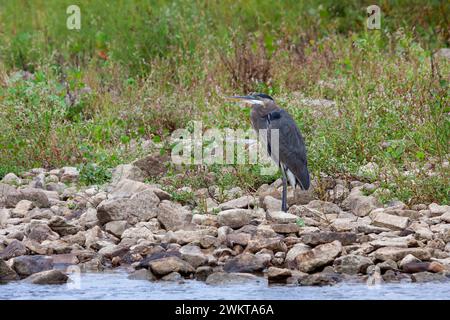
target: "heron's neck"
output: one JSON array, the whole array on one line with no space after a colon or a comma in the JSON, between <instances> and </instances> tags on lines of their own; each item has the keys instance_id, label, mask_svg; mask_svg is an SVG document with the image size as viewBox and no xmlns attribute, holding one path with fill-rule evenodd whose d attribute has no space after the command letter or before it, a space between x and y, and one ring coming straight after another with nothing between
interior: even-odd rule
<instances>
[{"instance_id":1,"label":"heron's neck","mask_svg":"<svg viewBox=\"0 0 450 320\"><path fill-rule=\"evenodd\" d=\"M279 110L279 107L274 103L268 103L264 105L254 105L252 109L252 113L253 113L259 117L265 117L271 112L277 110Z\"/></svg>"}]
</instances>

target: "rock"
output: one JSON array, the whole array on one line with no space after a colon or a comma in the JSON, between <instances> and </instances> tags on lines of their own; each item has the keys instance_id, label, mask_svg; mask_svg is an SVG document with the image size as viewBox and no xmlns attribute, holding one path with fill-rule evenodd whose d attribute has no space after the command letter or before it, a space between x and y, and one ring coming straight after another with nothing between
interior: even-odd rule
<instances>
[{"instance_id":1,"label":"rock","mask_svg":"<svg viewBox=\"0 0 450 320\"><path fill-rule=\"evenodd\" d=\"M314 209L323 213L324 214L340 214L343 210L337 205L335 203L318 200L314 200L307 204L308 209Z\"/></svg>"},{"instance_id":2,"label":"rock","mask_svg":"<svg viewBox=\"0 0 450 320\"><path fill-rule=\"evenodd\" d=\"M249 241L246 250L248 252L255 253L263 249L266 249L271 250L274 252L285 252L287 251L287 247L285 243L279 238L256 238Z\"/></svg>"},{"instance_id":3,"label":"rock","mask_svg":"<svg viewBox=\"0 0 450 320\"><path fill-rule=\"evenodd\" d=\"M218 222L220 226L228 226L234 229L236 229L248 224L249 224L252 219L252 210L244 209L231 209L233 210L228 210L220 212L218 215Z\"/></svg>"},{"instance_id":4,"label":"rock","mask_svg":"<svg viewBox=\"0 0 450 320\"><path fill-rule=\"evenodd\" d=\"M261 271L266 268L268 264L266 260L262 258L249 253L243 253L227 261L224 266L224 271L232 273L250 273L257 272Z\"/></svg>"},{"instance_id":5,"label":"rock","mask_svg":"<svg viewBox=\"0 0 450 320\"><path fill-rule=\"evenodd\" d=\"M28 188L17 190L16 191L13 187L14 191L9 190L6 194L6 207L14 207L22 200L27 200L32 202L34 206L41 208L46 208L50 207L50 203L48 198L44 191L34 188Z\"/></svg>"},{"instance_id":6,"label":"rock","mask_svg":"<svg viewBox=\"0 0 450 320\"><path fill-rule=\"evenodd\" d=\"M296 188L294 191L294 198L293 203L289 203L289 205L305 205L318 198L316 196L314 193L313 188L309 188L308 190L301 190L300 188Z\"/></svg>"},{"instance_id":7,"label":"rock","mask_svg":"<svg viewBox=\"0 0 450 320\"><path fill-rule=\"evenodd\" d=\"M28 283L43 285L62 284L67 283L68 279L69 279L67 275L61 271L59 270L47 270L49 271L44 271L33 274L24 280L26 282L30 282Z\"/></svg>"},{"instance_id":8,"label":"rock","mask_svg":"<svg viewBox=\"0 0 450 320\"><path fill-rule=\"evenodd\" d=\"M80 227L77 226L69 223L62 217L58 216L54 216L50 219L49 223L49 227L55 232L62 236L72 235L77 233L80 231Z\"/></svg>"},{"instance_id":9,"label":"rock","mask_svg":"<svg viewBox=\"0 0 450 320\"><path fill-rule=\"evenodd\" d=\"M208 266L201 266L197 268L195 274L195 279L197 279L199 281L206 281L207 277L213 273L214 272L212 267Z\"/></svg>"},{"instance_id":10,"label":"rock","mask_svg":"<svg viewBox=\"0 0 450 320\"><path fill-rule=\"evenodd\" d=\"M12 267L17 274L21 277L26 277L39 272L44 271L51 270L53 267L53 262L51 257L38 255L32 256L21 256L13 258Z\"/></svg>"},{"instance_id":11,"label":"rock","mask_svg":"<svg viewBox=\"0 0 450 320\"><path fill-rule=\"evenodd\" d=\"M285 260L288 267L292 269L296 267L295 262L295 258L299 255L306 252L311 250L311 247L302 243L297 243L287 252Z\"/></svg>"},{"instance_id":12,"label":"rock","mask_svg":"<svg viewBox=\"0 0 450 320\"><path fill-rule=\"evenodd\" d=\"M388 260L387 260L377 264L377 266L381 272L382 273L383 273L389 270L394 270L394 271L398 270L398 267L396 262L390 259Z\"/></svg>"},{"instance_id":13,"label":"rock","mask_svg":"<svg viewBox=\"0 0 450 320\"><path fill-rule=\"evenodd\" d=\"M277 233L284 234L296 233L299 232L300 228L296 223L289 223L287 224L271 224L272 229Z\"/></svg>"},{"instance_id":14,"label":"rock","mask_svg":"<svg viewBox=\"0 0 450 320\"><path fill-rule=\"evenodd\" d=\"M263 208L268 212L282 211L281 210L282 201L271 196L265 196L263 202Z\"/></svg>"},{"instance_id":15,"label":"rock","mask_svg":"<svg viewBox=\"0 0 450 320\"><path fill-rule=\"evenodd\" d=\"M431 203L428 207L430 211L431 217L434 217L439 216L447 212L450 212L450 206L446 205L439 205L435 203Z\"/></svg>"},{"instance_id":16,"label":"rock","mask_svg":"<svg viewBox=\"0 0 450 320\"><path fill-rule=\"evenodd\" d=\"M437 57L445 59L450 60L450 48L440 48L434 55Z\"/></svg>"},{"instance_id":17,"label":"rock","mask_svg":"<svg viewBox=\"0 0 450 320\"><path fill-rule=\"evenodd\" d=\"M3 281L17 280L19 278L15 271L9 267L6 263L6 262L1 259L0 260L0 282Z\"/></svg>"},{"instance_id":18,"label":"rock","mask_svg":"<svg viewBox=\"0 0 450 320\"><path fill-rule=\"evenodd\" d=\"M402 263L402 270L407 273L413 273L424 272L426 271L436 273L443 272L445 271L445 267L441 264L437 262L415 262L417 261L412 262Z\"/></svg>"},{"instance_id":19,"label":"rock","mask_svg":"<svg viewBox=\"0 0 450 320\"><path fill-rule=\"evenodd\" d=\"M150 270L146 269L138 269L140 270L135 270L133 273L129 274L127 278L131 280L140 280L155 281L156 279L156 277L152 274Z\"/></svg>"},{"instance_id":20,"label":"rock","mask_svg":"<svg viewBox=\"0 0 450 320\"><path fill-rule=\"evenodd\" d=\"M264 279L248 273L235 273L215 272L207 277L206 282L209 285L240 285L246 283L259 283L264 281Z\"/></svg>"},{"instance_id":21,"label":"rock","mask_svg":"<svg viewBox=\"0 0 450 320\"><path fill-rule=\"evenodd\" d=\"M5 184L17 186L21 184L21 179L18 177L13 173L9 173L5 175L1 181L1 182Z\"/></svg>"},{"instance_id":22,"label":"rock","mask_svg":"<svg viewBox=\"0 0 450 320\"><path fill-rule=\"evenodd\" d=\"M319 232L315 232L304 234L302 234L301 238L302 242L308 245L314 246L335 241L336 240L340 241L342 245L349 245L357 242L357 237L356 233L350 232L336 232L323 231Z\"/></svg>"},{"instance_id":23,"label":"rock","mask_svg":"<svg viewBox=\"0 0 450 320\"><path fill-rule=\"evenodd\" d=\"M164 276L159 280L163 281L181 281L183 279L180 273L176 272L172 272Z\"/></svg>"},{"instance_id":24,"label":"rock","mask_svg":"<svg viewBox=\"0 0 450 320\"><path fill-rule=\"evenodd\" d=\"M305 272L310 272L318 268L326 265L330 263L341 253L342 249L342 244L336 240L330 243L320 245L309 251L300 254L295 258L295 262L299 270Z\"/></svg>"},{"instance_id":25,"label":"rock","mask_svg":"<svg viewBox=\"0 0 450 320\"><path fill-rule=\"evenodd\" d=\"M299 284L303 286L317 286L334 285L342 281L342 275L341 277L338 273L324 272L319 272L321 273L317 273L309 275L308 275L299 279Z\"/></svg>"},{"instance_id":26,"label":"rock","mask_svg":"<svg viewBox=\"0 0 450 320\"><path fill-rule=\"evenodd\" d=\"M80 217L79 222L81 226L87 229L93 228L95 226L99 225L99 221L97 217L97 210L94 208L88 208L86 212L83 213Z\"/></svg>"},{"instance_id":27,"label":"rock","mask_svg":"<svg viewBox=\"0 0 450 320\"><path fill-rule=\"evenodd\" d=\"M413 274L411 278L413 282L423 283L428 282L440 282L449 281L449 278L444 275L445 274L439 273L433 273L425 271L426 272L421 272Z\"/></svg>"},{"instance_id":28,"label":"rock","mask_svg":"<svg viewBox=\"0 0 450 320\"><path fill-rule=\"evenodd\" d=\"M165 200L161 202L157 211L157 216L158 220L161 224L166 230L173 230L173 231L182 229L190 225L192 220L192 212L191 212L180 205L180 204Z\"/></svg>"},{"instance_id":29,"label":"rock","mask_svg":"<svg viewBox=\"0 0 450 320\"><path fill-rule=\"evenodd\" d=\"M394 230L402 230L407 228L409 224L409 218L405 217L403 217L387 214L383 212L373 212L373 216L371 213L372 225L373 225L381 227L385 227Z\"/></svg>"},{"instance_id":30,"label":"rock","mask_svg":"<svg viewBox=\"0 0 450 320\"><path fill-rule=\"evenodd\" d=\"M449 211L445 213L440 216L441 221L443 221L447 223L450 223L450 211Z\"/></svg>"},{"instance_id":31,"label":"rock","mask_svg":"<svg viewBox=\"0 0 450 320\"><path fill-rule=\"evenodd\" d=\"M287 278L291 277L292 273L292 271L288 269L274 267L270 267L268 268L267 277L270 282L279 282L286 281Z\"/></svg>"},{"instance_id":32,"label":"rock","mask_svg":"<svg viewBox=\"0 0 450 320\"><path fill-rule=\"evenodd\" d=\"M399 273L398 271L392 270L387 270L383 276L382 277L383 281L387 283L399 283L403 280L410 279L407 275Z\"/></svg>"},{"instance_id":33,"label":"rock","mask_svg":"<svg viewBox=\"0 0 450 320\"><path fill-rule=\"evenodd\" d=\"M375 258L375 259L385 261L389 259L396 261L400 261L409 254L410 254L421 260L430 260L431 256L429 251L422 248L407 248L387 247L383 247L378 249L372 254Z\"/></svg>"},{"instance_id":34,"label":"rock","mask_svg":"<svg viewBox=\"0 0 450 320\"><path fill-rule=\"evenodd\" d=\"M163 276L168 274L172 272L177 272L183 275L187 275L195 272L195 269L188 263L184 261L177 257L171 256L173 257L168 257L155 260L149 262L149 266L153 274L159 276Z\"/></svg>"},{"instance_id":35,"label":"rock","mask_svg":"<svg viewBox=\"0 0 450 320\"><path fill-rule=\"evenodd\" d=\"M252 206L254 206L256 201L254 197L250 196L242 196L242 197L228 201L219 205L219 209L222 210L249 208Z\"/></svg>"},{"instance_id":36,"label":"rock","mask_svg":"<svg viewBox=\"0 0 450 320\"><path fill-rule=\"evenodd\" d=\"M0 209L0 227L2 226L6 226L7 222L10 218L10 211L7 209Z\"/></svg>"},{"instance_id":37,"label":"rock","mask_svg":"<svg viewBox=\"0 0 450 320\"><path fill-rule=\"evenodd\" d=\"M63 167L62 170L61 182L74 182L78 180L80 174L77 168L73 167Z\"/></svg>"},{"instance_id":38,"label":"rock","mask_svg":"<svg viewBox=\"0 0 450 320\"><path fill-rule=\"evenodd\" d=\"M267 214L269 220L275 222L273 223L281 224L296 223L299 218L299 217L293 214L281 211L269 211Z\"/></svg>"},{"instance_id":39,"label":"rock","mask_svg":"<svg viewBox=\"0 0 450 320\"><path fill-rule=\"evenodd\" d=\"M59 235L52 230L51 229L47 224L40 223L38 224L34 224L36 225L30 227L30 230L28 234L28 239L36 241L40 243L46 240L55 240L59 239Z\"/></svg>"},{"instance_id":40,"label":"rock","mask_svg":"<svg viewBox=\"0 0 450 320\"><path fill-rule=\"evenodd\" d=\"M32 202L28 200L22 200L18 202L15 207L11 212L11 217L16 218L22 218L26 217L27 214L34 206L33 202Z\"/></svg>"},{"instance_id":41,"label":"rock","mask_svg":"<svg viewBox=\"0 0 450 320\"><path fill-rule=\"evenodd\" d=\"M112 175L111 184L116 184L120 181L124 179L127 179L136 181L143 182L145 178L145 173L138 167L131 164L122 164L118 166L112 171Z\"/></svg>"},{"instance_id":42,"label":"rock","mask_svg":"<svg viewBox=\"0 0 450 320\"><path fill-rule=\"evenodd\" d=\"M421 261L421 260L417 258L413 255L411 254L407 254L399 263L398 265L402 270L404 266L411 263L420 263Z\"/></svg>"},{"instance_id":43,"label":"rock","mask_svg":"<svg viewBox=\"0 0 450 320\"><path fill-rule=\"evenodd\" d=\"M217 230L214 228L208 228L196 230L178 230L172 233L175 242L181 245L184 245L190 243L198 243L206 236L217 236ZM169 232L165 235L167 236L170 234Z\"/></svg>"},{"instance_id":44,"label":"rock","mask_svg":"<svg viewBox=\"0 0 450 320\"><path fill-rule=\"evenodd\" d=\"M395 247L404 248L417 246L417 241L411 236L406 236L404 237L382 237L376 240L372 241L368 243L376 249L377 249L381 247Z\"/></svg>"},{"instance_id":45,"label":"rock","mask_svg":"<svg viewBox=\"0 0 450 320\"><path fill-rule=\"evenodd\" d=\"M94 258L86 262L79 264L79 265L81 272L100 272L104 270L104 266L102 260L102 258L98 257L94 257Z\"/></svg>"},{"instance_id":46,"label":"rock","mask_svg":"<svg viewBox=\"0 0 450 320\"><path fill-rule=\"evenodd\" d=\"M387 214L395 215L408 218L411 220L416 220L420 218L420 214L419 212L414 210L400 209L386 209L384 212Z\"/></svg>"},{"instance_id":47,"label":"rock","mask_svg":"<svg viewBox=\"0 0 450 320\"><path fill-rule=\"evenodd\" d=\"M146 177L157 177L162 175L167 172L167 168L165 163L171 159L167 155L153 154L137 160L132 163L135 166L142 170Z\"/></svg>"},{"instance_id":48,"label":"rock","mask_svg":"<svg viewBox=\"0 0 450 320\"><path fill-rule=\"evenodd\" d=\"M206 255L204 254L203 253L199 247L194 245L184 245L179 251L181 255L181 258L187 262L192 266L196 268L207 263L208 259Z\"/></svg>"},{"instance_id":49,"label":"rock","mask_svg":"<svg viewBox=\"0 0 450 320\"><path fill-rule=\"evenodd\" d=\"M125 220L132 224L143 221L147 221L157 216L158 212L157 208L160 201L154 192L150 190L145 190L131 196L130 198L115 198L102 201L97 208L97 217L101 225L111 221ZM160 209L163 204L163 210L166 206L161 202Z\"/></svg>"},{"instance_id":50,"label":"rock","mask_svg":"<svg viewBox=\"0 0 450 320\"><path fill-rule=\"evenodd\" d=\"M12 240L8 245L0 254L0 259L6 260L10 260L9 259L27 254L27 250L24 244L21 242L17 240Z\"/></svg>"},{"instance_id":51,"label":"rock","mask_svg":"<svg viewBox=\"0 0 450 320\"><path fill-rule=\"evenodd\" d=\"M226 237L226 242L227 246L232 247L234 247L236 245L240 245L244 247L248 245L248 243L251 239L251 235L247 233L241 232L237 232L235 233L227 234Z\"/></svg>"},{"instance_id":52,"label":"rock","mask_svg":"<svg viewBox=\"0 0 450 320\"><path fill-rule=\"evenodd\" d=\"M54 265L75 265L79 263L80 262L77 256L78 255L72 254L74 253L71 253L67 254L59 254L51 255L52 260Z\"/></svg>"},{"instance_id":53,"label":"rock","mask_svg":"<svg viewBox=\"0 0 450 320\"><path fill-rule=\"evenodd\" d=\"M218 220L216 215L210 214L194 214L192 218L192 223L199 225L210 226L218 227Z\"/></svg>"},{"instance_id":54,"label":"rock","mask_svg":"<svg viewBox=\"0 0 450 320\"><path fill-rule=\"evenodd\" d=\"M91 229L85 232L85 245L87 249L90 249L99 250L104 247L108 246L112 244L115 244L116 240L113 236L101 230L100 227L96 226Z\"/></svg>"},{"instance_id":55,"label":"rock","mask_svg":"<svg viewBox=\"0 0 450 320\"><path fill-rule=\"evenodd\" d=\"M128 226L128 222L123 220L121 221L111 221L105 224L105 231L106 231L114 235L115 236L120 238L127 228Z\"/></svg>"},{"instance_id":56,"label":"rock","mask_svg":"<svg viewBox=\"0 0 450 320\"><path fill-rule=\"evenodd\" d=\"M372 211L382 205L379 202L375 197L371 196L365 196L360 192L354 192L353 189L349 196L343 201L342 206L349 210L357 216L362 217L366 216Z\"/></svg>"},{"instance_id":57,"label":"rock","mask_svg":"<svg viewBox=\"0 0 450 320\"><path fill-rule=\"evenodd\" d=\"M338 273L351 274L356 274L360 273L365 274L368 267L373 264L371 259L360 255L356 255L350 254L351 255L342 256L338 258L334 261L334 268Z\"/></svg>"}]
</instances>

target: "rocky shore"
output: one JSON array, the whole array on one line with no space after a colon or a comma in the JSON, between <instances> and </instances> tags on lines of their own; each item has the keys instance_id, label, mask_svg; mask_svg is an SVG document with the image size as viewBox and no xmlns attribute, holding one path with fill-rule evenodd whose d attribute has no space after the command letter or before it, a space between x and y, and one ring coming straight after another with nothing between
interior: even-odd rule
<instances>
[{"instance_id":1,"label":"rocky shore","mask_svg":"<svg viewBox=\"0 0 450 320\"><path fill-rule=\"evenodd\" d=\"M358 181L347 181L325 177L321 179L321 198L328 201L319 200L316 182L309 191L290 190L288 200L290 207L288 213L281 212L281 182L277 181L270 185L263 185L253 194L244 194L238 187L227 191L227 201L218 204L215 194L218 188L213 185L206 189L192 190L196 202L205 204L206 212L201 212L197 206L183 206L172 199L162 186L143 182L159 162L150 156L132 164L122 165L114 170L111 184L103 186L79 187L77 168L67 167L55 170L34 169L19 176L7 174L0 183L0 281L25 281L35 284L59 284L68 282L68 267L84 272L97 272L114 268L126 268L131 279L147 279L151 281L183 281L187 279L196 279L212 285L219 285L266 279L270 282L294 285L331 285L344 281L366 282L367 283L450 281L450 206L435 204L420 204L409 207L398 200L382 205L376 195L383 191L376 183L370 184Z\"/></svg>"}]
</instances>

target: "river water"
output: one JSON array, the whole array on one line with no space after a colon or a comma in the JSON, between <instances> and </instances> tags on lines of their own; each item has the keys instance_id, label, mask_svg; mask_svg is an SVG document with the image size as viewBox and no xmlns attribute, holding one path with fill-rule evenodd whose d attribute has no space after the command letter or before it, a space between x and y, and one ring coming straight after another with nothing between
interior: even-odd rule
<instances>
[{"instance_id":1,"label":"river water","mask_svg":"<svg viewBox=\"0 0 450 320\"><path fill-rule=\"evenodd\" d=\"M365 284L356 284L342 283L334 286L316 287L288 286L267 285L265 282L223 286L213 286L194 280L186 280L182 283L174 282L152 282L144 280L128 280L126 272L115 272L113 273L84 273L80 275L71 276L72 282L62 285L35 285L26 283L22 281L10 282L6 284L0 285L0 299L92 299L96 300L103 299L159 299L164 300L168 299L183 300L195 299L218 300L224 299L265 300L283 300L287 299L304 300L322 299L327 300L362 299L450 299L450 283L429 283L421 284L417 283L385 284L370 287Z\"/></svg>"}]
</instances>

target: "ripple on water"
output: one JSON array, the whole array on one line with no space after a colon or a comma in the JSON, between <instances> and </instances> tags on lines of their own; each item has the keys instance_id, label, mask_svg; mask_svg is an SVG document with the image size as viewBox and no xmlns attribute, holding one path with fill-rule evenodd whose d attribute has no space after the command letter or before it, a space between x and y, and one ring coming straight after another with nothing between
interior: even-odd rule
<instances>
[{"instance_id":1,"label":"ripple on water","mask_svg":"<svg viewBox=\"0 0 450 320\"><path fill-rule=\"evenodd\" d=\"M388 284L370 287L364 284L341 284L329 287L268 286L263 283L254 283L238 285L214 287L195 280L188 280L183 283L165 282L152 282L144 280L128 280L126 272L116 272L114 273L90 273L82 274L78 282L73 282L66 285L34 285L23 282L11 282L0 286L0 299L90 299L94 300L109 299L198 299L206 299L219 300L223 299L274 300L282 299L305 300L323 299L328 300L357 299L448 299L450 295L450 287L448 283L430 283L420 284L416 283ZM77 280L72 275L72 279Z\"/></svg>"}]
</instances>

